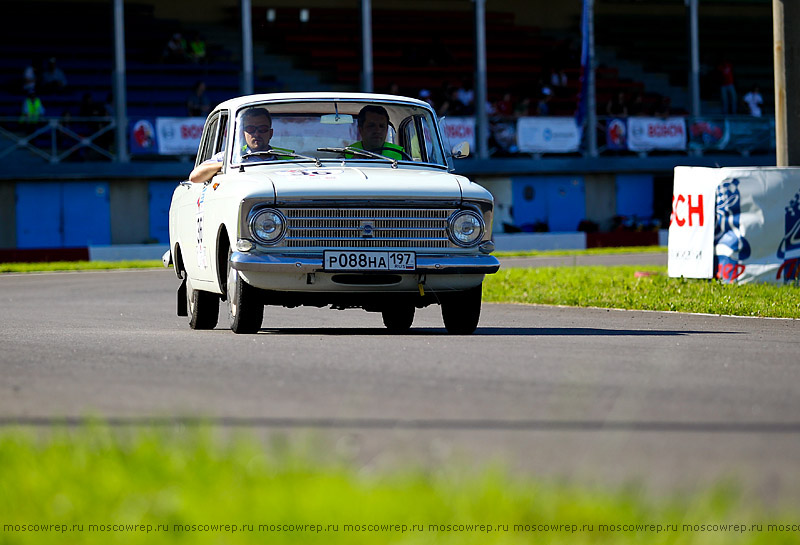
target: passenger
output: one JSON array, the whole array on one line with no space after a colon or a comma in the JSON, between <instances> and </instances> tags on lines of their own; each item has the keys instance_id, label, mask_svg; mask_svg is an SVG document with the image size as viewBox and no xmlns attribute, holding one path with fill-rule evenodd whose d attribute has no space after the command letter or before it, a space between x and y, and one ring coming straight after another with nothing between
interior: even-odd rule
<instances>
[{"instance_id":1,"label":"passenger","mask_svg":"<svg viewBox=\"0 0 800 545\"><path fill-rule=\"evenodd\" d=\"M362 108L358 115L357 126L361 140L352 144L350 147L361 149L382 155L388 158L400 160L404 159L404 151L402 147L386 141L389 123L389 115L384 107L375 105L367 105ZM345 158L352 158L353 154L346 154Z\"/></svg>"},{"instance_id":2,"label":"passenger","mask_svg":"<svg viewBox=\"0 0 800 545\"><path fill-rule=\"evenodd\" d=\"M273 134L271 113L265 108L253 108L244 112L241 119L242 130L245 143L241 150L241 155L254 152L272 149L269 143ZM203 183L210 179L221 170L225 153L224 150L217 153L193 169L189 176L189 180L194 183ZM258 158L258 160L271 160L279 157L267 155Z\"/></svg>"}]
</instances>

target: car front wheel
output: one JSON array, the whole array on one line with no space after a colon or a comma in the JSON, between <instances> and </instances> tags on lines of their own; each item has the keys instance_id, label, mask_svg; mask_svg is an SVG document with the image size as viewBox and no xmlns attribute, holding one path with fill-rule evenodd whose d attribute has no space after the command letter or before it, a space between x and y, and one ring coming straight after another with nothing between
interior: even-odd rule
<instances>
[{"instance_id":1,"label":"car front wheel","mask_svg":"<svg viewBox=\"0 0 800 545\"><path fill-rule=\"evenodd\" d=\"M482 284L467 290L445 295L442 296L441 306L443 319L445 327L450 334L463 335L467 335L473 333L476 329L479 321L480 315L482 292Z\"/></svg>"},{"instance_id":2,"label":"car front wheel","mask_svg":"<svg viewBox=\"0 0 800 545\"><path fill-rule=\"evenodd\" d=\"M230 267L229 260L227 283L227 305L231 330L238 334L247 334L259 332L263 319L264 306L256 289L249 285L241 276L237 270Z\"/></svg>"}]
</instances>

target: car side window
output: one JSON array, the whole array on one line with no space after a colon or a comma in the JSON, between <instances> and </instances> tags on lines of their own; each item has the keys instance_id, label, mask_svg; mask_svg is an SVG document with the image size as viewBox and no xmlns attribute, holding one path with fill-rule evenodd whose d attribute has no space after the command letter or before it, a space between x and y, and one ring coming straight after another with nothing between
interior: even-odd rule
<instances>
[{"instance_id":1,"label":"car side window","mask_svg":"<svg viewBox=\"0 0 800 545\"><path fill-rule=\"evenodd\" d=\"M220 114L219 129L217 132L217 137L216 142L214 148L214 154L225 151L227 142L228 128L228 114L226 113Z\"/></svg>"},{"instance_id":2,"label":"car side window","mask_svg":"<svg viewBox=\"0 0 800 545\"><path fill-rule=\"evenodd\" d=\"M220 116L215 114L208 122L201 143L196 164L199 164L211 158L215 152L215 147L217 139Z\"/></svg>"},{"instance_id":3,"label":"car side window","mask_svg":"<svg viewBox=\"0 0 800 545\"><path fill-rule=\"evenodd\" d=\"M430 133L427 127L425 126L426 122L422 116L412 116L405 120L401 125L404 147L409 151L413 160L419 162L429 162L431 155Z\"/></svg>"}]
</instances>

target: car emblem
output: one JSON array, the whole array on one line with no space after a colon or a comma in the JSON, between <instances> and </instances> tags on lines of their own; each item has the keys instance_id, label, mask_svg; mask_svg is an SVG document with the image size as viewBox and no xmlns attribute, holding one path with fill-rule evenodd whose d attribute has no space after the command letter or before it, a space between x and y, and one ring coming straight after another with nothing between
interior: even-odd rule
<instances>
[{"instance_id":1,"label":"car emblem","mask_svg":"<svg viewBox=\"0 0 800 545\"><path fill-rule=\"evenodd\" d=\"M360 232L362 238L373 238L374 234L375 227L373 221L360 221Z\"/></svg>"}]
</instances>

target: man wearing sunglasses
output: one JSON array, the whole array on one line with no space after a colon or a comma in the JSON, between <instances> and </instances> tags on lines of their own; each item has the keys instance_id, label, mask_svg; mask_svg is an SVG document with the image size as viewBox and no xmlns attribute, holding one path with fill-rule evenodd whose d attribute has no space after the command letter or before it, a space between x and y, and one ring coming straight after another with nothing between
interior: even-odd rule
<instances>
[{"instance_id":1,"label":"man wearing sunglasses","mask_svg":"<svg viewBox=\"0 0 800 545\"><path fill-rule=\"evenodd\" d=\"M242 113L241 124L245 143L242 147L240 155L272 149L269 143L273 134L271 115L266 108L252 108ZM225 151L222 150L196 167L189 175L189 180L194 183L203 183L210 179L221 170ZM272 160L280 156L262 156L243 159L243 161L253 160L257 161Z\"/></svg>"}]
</instances>

